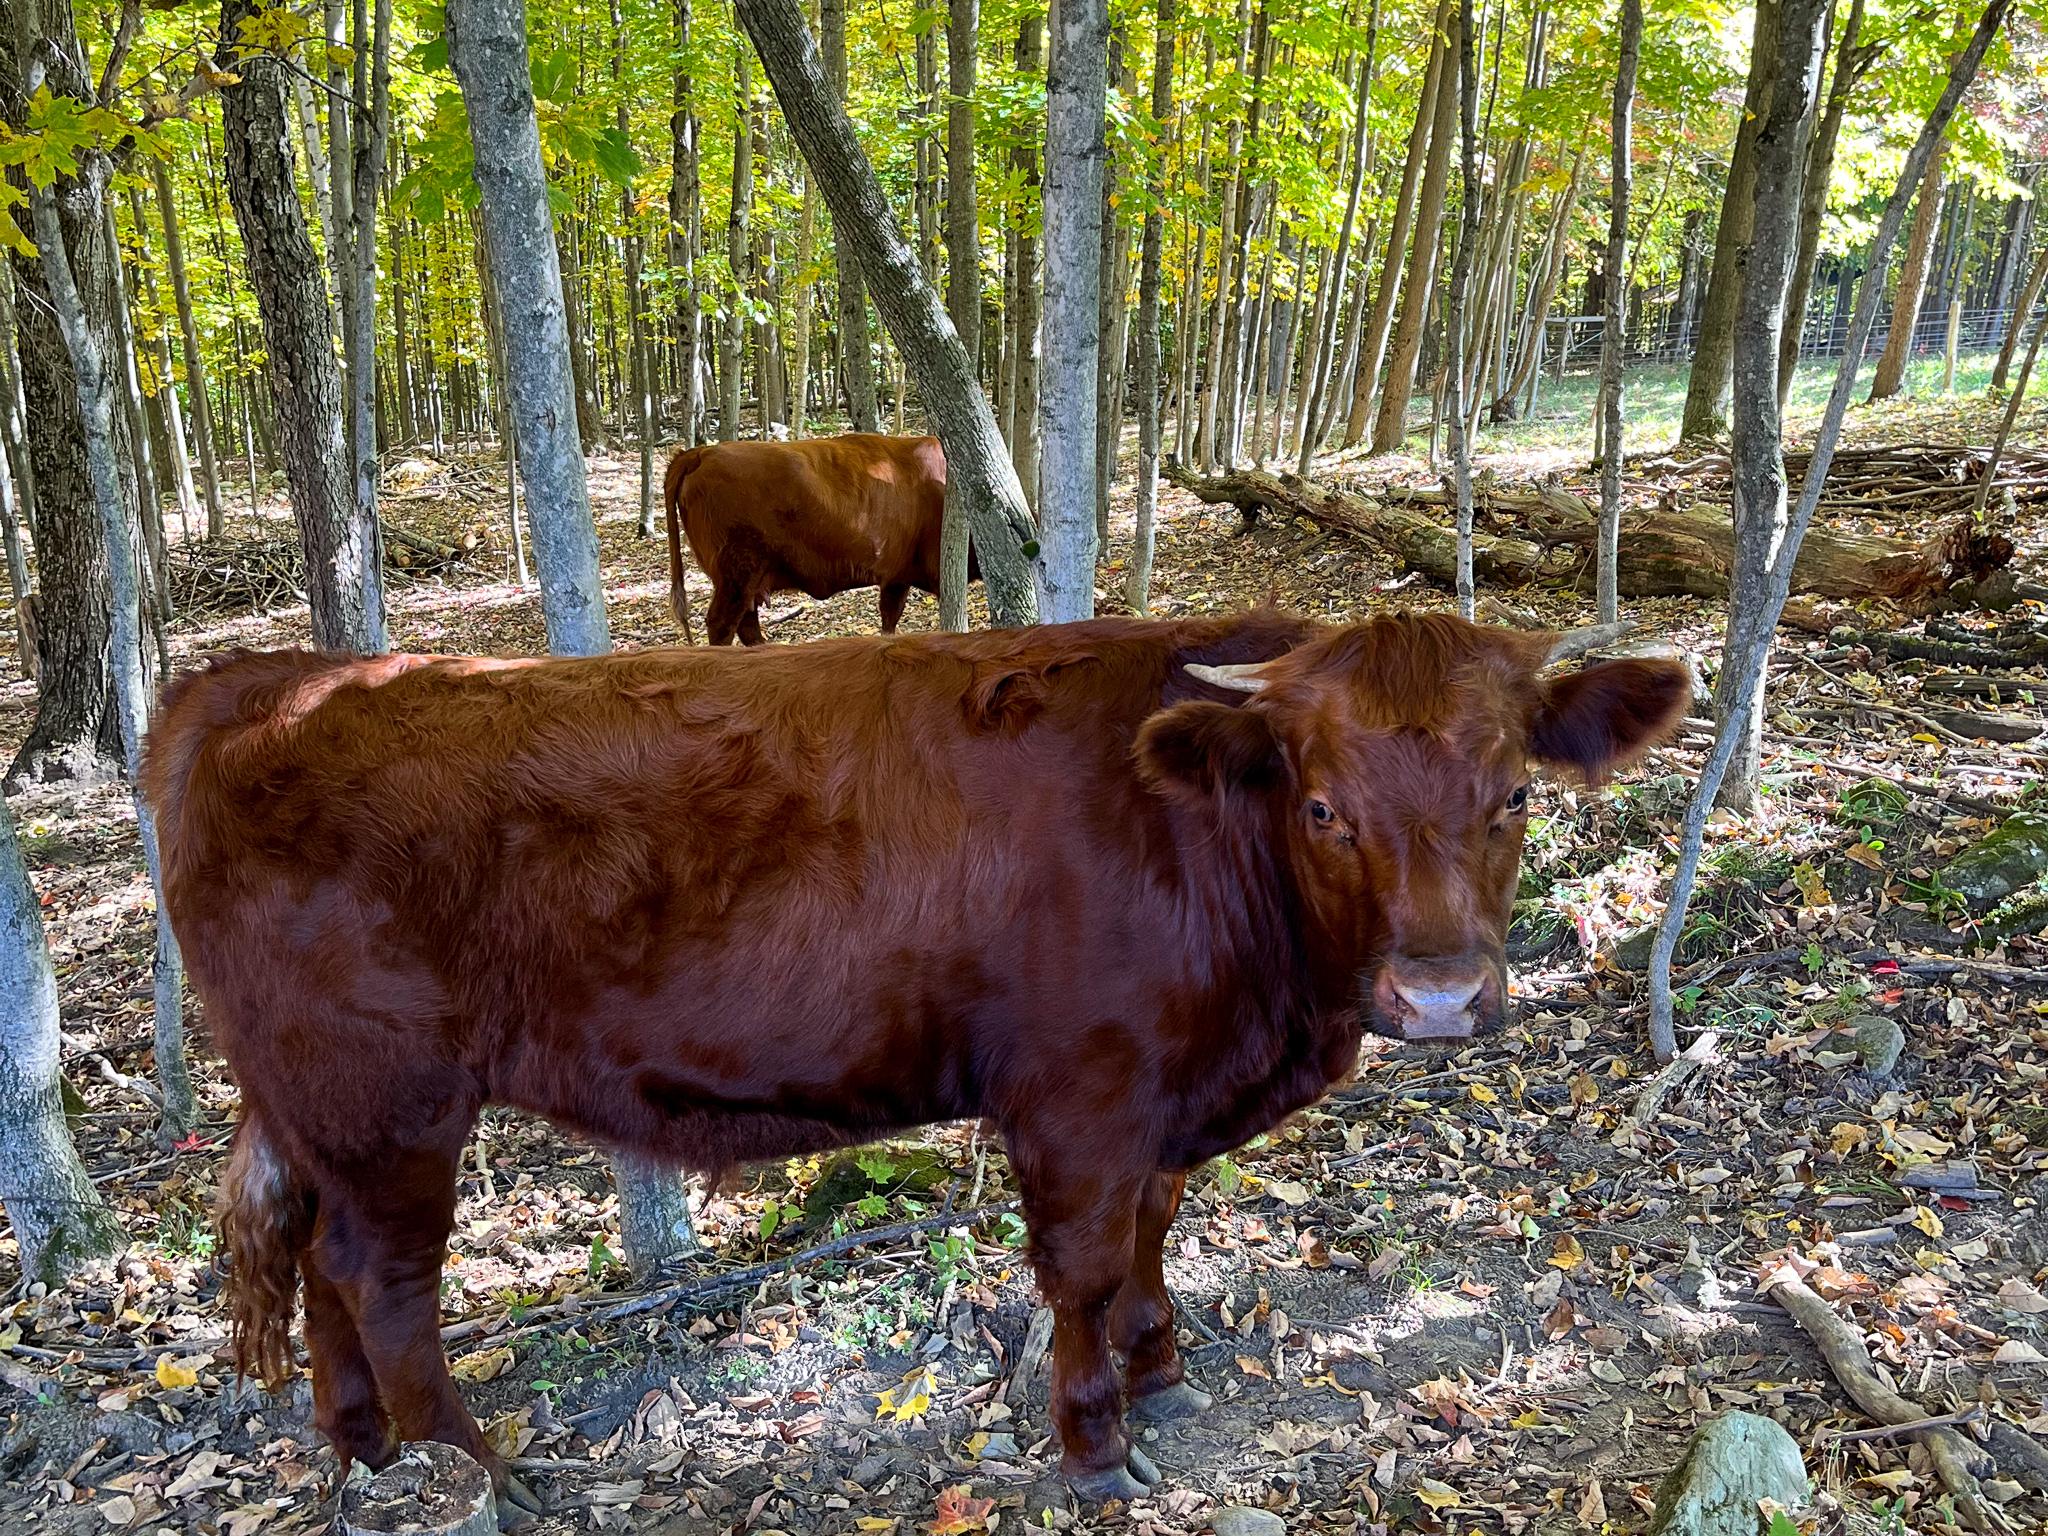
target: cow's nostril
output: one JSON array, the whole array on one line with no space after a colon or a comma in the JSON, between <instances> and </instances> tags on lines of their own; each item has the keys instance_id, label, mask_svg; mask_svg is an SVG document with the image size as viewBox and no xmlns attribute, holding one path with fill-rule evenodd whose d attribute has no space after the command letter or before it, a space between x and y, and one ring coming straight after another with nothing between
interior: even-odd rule
<instances>
[{"instance_id":1,"label":"cow's nostril","mask_svg":"<svg viewBox=\"0 0 2048 1536\"><path fill-rule=\"evenodd\" d=\"M1468 1011L1485 984L1482 975L1452 981L1436 980L1425 983L1405 982L1398 978L1393 978L1392 987L1399 999L1418 1015L1452 1015Z\"/></svg>"}]
</instances>

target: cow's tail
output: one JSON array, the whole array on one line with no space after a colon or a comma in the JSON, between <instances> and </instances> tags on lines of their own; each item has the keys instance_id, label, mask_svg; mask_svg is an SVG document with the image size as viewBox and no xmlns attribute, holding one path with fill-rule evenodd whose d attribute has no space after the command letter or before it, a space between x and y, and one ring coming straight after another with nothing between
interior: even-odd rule
<instances>
[{"instance_id":1,"label":"cow's tail","mask_svg":"<svg viewBox=\"0 0 2048 1536\"><path fill-rule=\"evenodd\" d=\"M293 1362L289 1333L299 1277L298 1255L310 1240L316 1213L316 1196L311 1186L293 1174L255 1114L244 1114L221 1186L218 1219L227 1268L226 1279L232 1349L238 1375L260 1379L273 1388L289 1375Z\"/></svg>"},{"instance_id":2,"label":"cow's tail","mask_svg":"<svg viewBox=\"0 0 2048 1536\"><path fill-rule=\"evenodd\" d=\"M683 534L681 505L684 480L699 465L704 451L701 447L680 450L671 458L666 474L664 492L669 561L671 607L681 629L685 643L694 644L686 585L682 550Z\"/></svg>"}]
</instances>

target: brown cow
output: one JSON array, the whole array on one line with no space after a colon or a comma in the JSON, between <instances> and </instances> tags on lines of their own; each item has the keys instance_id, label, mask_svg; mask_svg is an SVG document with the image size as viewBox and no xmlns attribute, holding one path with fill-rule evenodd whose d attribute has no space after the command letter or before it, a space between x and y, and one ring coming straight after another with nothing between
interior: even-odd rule
<instances>
[{"instance_id":1,"label":"brown cow","mask_svg":"<svg viewBox=\"0 0 2048 1536\"><path fill-rule=\"evenodd\" d=\"M1499 1026L1505 1007L1503 952L1534 763L1595 780L1675 724L1690 696L1682 664L1630 658L1545 680L1546 640L1432 615L1328 627L1267 613L1174 622L1111 620L1010 632L836 640L754 654L682 649L549 661L243 654L176 683L150 739L146 783L160 819L166 898L212 1030L240 1083L245 1111L223 1192L238 1362L273 1377L287 1368L293 1287L303 1281L317 1420L343 1457L380 1464L401 1436L461 1445L513 1491L450 1380L437 1330L437 1289L465 1142L484 1103L515 1105L603 1142L708 1171L978 1115L1003 1132L1023 1198L1033 1263L1055 1314L1052 1412L1075 1488L1097 1497L1140 1492L1124 1421L1203 1408L1177 1357L1161 1252L1189 1170L1269 1129L1353 1071L1362 1023L1407 1039L1460 1038Z\"/></svg>"},{"instance_id":2,"label":"brown cow","mask_svg":"<svg viewBox=\"0 0 2048 1536\"><path fill-rule=\"evenodd\" d=\"M938 591L946 467L937 438L851 434L792 442L732 441L679 451L670 461L665 482L672 607L686 641L693 641L681 548L683 536L714 586L705 624L710 645L763 643L758 606L774 592L799 589L817 600L859 587L878 585L881 632L895 633L910 589ZM979 575L970 550L969 579Z\"/></svg>"}]
</instances>

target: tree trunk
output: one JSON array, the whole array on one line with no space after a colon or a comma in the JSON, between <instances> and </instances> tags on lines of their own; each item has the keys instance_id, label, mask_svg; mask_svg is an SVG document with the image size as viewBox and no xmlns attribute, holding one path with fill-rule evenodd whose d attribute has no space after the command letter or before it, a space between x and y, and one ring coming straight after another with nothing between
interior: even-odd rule
<instances>
[{"instance_id":1,"label":"tree trunk","mask_svg":"<svg viewBox=\"0 0 2048 1536\"><path fill-rule=\"evenodd\" d=\"M938 281L939 235L938 198L939 146L935 130L937 111L937 16L918 19L914 51L916 75L915 200L919 259L928 280Z\"/></svg>"},{"instance_id":2,"label":"tree trunk","mask_svg":"<svg viewBox=\"0 0 2048 1536\"><path fill-rule=\"evenodd\" d=\"M1946 141L1938 145L1922 182L1914 220L1902 260L1885 347L1880 355L1868 399L1873 402L1899 393L1910 357L1914 330L1933 260L1936 228L1939 222L1943 196Z\"/></svg>"},{"instance_id":3,"label":"tree trunk","mask_svg":"<svg viewBox=\"0 0 2048 1536\"><path fill-rule=\"evenodd\" d=\"M190 521L201 513L185 437L183 414L175 384L168 327L160 323L152 328L154 370L158 381L157 398L162 404L170 462L167 467L178 497L181 519L190 538ZM139 186L131 182L128 187L129 211L141 255L138 265L148 310L161 317L162 311L156 277L149 255L147 229Z\"/></svg>"},{"instance_id":4,"label":"tree trunk","mask_svg":"<svg viewBox=\"0 0 2048 1536\"><path fill-rule=\"evenodd\" d=\"M877 275L876 300L915 378L948 460L948 498L959 495L971 530L994 624L1009 627L1034 621L1033 572L1025 551L1037 554L1036 532L985 398L932 285L926 281L837 98L795 0L738 0L737 12L757 50L791 130L830 209L843 249L851 250L860 269Z\"/></svg>"},{"instance_id":5,"label":"tree trunk","mask_svg":"<svg viewBox=\"0 0 2048 1536\"><path fill-rule=\"evenodd\" d=\"M178 318L194 438L200 462L200 487L206 502L208 536L217 538L223 530L224 522L212 411L187 278L180 229L168 164L159 157L148 155L165 238L166 258Z\"/></svg>"},{"instance_id":6,"label":"tree trunk","mask_svg":"<svg viewBox=\"0 0 2048 1536\"><path fill-rule=\"evenodd\" d=\"M1050 17L1044 196L1045 281L1044 358L1039 411L1043 449L1038 517L1044 551L1039 613L1045 622L1068 622L1092 617L1096 539L1096 495L1102 169L1104 160L1107 0L1056 0Z\"/></svg>"},{"instance_id":7,"label":"tree trunk","mask_svg":"<svg viewBox=\"0 0 2048 1536\"><path fill-rule=\"evenodd\" d=\"M121 473L112 363L76 280L55 190L32 186L29 193L36 242L52 314L69 354L83 436L92 505L98 516L109 576L110 664L124 765L131 788L146 871L155 902L154 1038L162 1104L159 1132L163 1145L172 1145L188 1136L196 1119L196 1103L186 1059L182 1011L182 964L164 903L153 808L142 798L140 766L149 710L142 644L143 615L137 552L131 534L136 509L134 483ZM46 83L41 17L28 7L18 7L13 22L26 95L33 99L44 85L71 97L81 108L92 99L83 73L73 74L68 57L61 60L62 76ZM86 210L85 237L110 233L105 195L113 167L103 155L89 154L75 185ZM70 5L55 7L62 41L71 33ZM118 301L117 255L108 251L113 294Z\"/></svg>"},{"instance_id":8,"label":"tree trunk","mask_svg":"<svg viewBox=\"0 0 2048 1536\"><path fill-rule=\"evenodd\" d=\"M366 0L355 0L352 38L353 92L361 109L354 112L348 159L337 162L335 173L351 180L347 220L337 230L348 251L343 333L348 348L346 359L348 442L352 460L356 517L372 539L371 567L380 584L382 536L378 521L378 493L381 463L377 415L378 385L376 329L379 268L377 213L389 139L389 67L392 0L376 0L372 21Z\"/></svg>"},{"instance_id":9,"label":"tree trunk","mask_svg":"<svg viewBox=\"0 0 2048 1536\"><path fill-rule=\"evenodd\" d=\"M1440 0L1432 32L1433 40L1407 148L1399 191L1396 195L1379 284L1360 345L1343 447L1350 448L1363 440L1393 318L1401 271L1416 213L1416 190L1431 152L1431 138L1448 58L1449 0Z\"/></svg>"},{"instance_id":10,"label":"tree trunk","mask_svg":"<svg viewBox=\"0 0 2048 1536\"><path fill-rule=\"evenodd\" d=\"M789 415L792 437L801 440L807 433L807 409L813 321L812 299L815 285L810 275L814 262L818 198L815 180L799 169L804 181L799 221L798 241L795 265L798 276L791 330L793 344L790 368L792 392ZM965 558L962 554L962 574L964 583Z\"/></svg>"},{"instance_id":11,"label":"tree trunk","mask_svg":"<svg viewBox=\"0 0 2048 1536\"><path fill-rule=\"evenodd\" d=\"M1377 454L1399 451L1407 438L1407 419L1422 336L1436 282L1438 241L1452 139L1460 95L1453 87L1455 68L1448 50L1457 43L1455 22L1446 17L1445 63L1441 70L1425 167L1421 179L1413 245L1407 269L1398 326L1395 330L1372 438L1372 451Z\"/></svg>"},{"instance_id":12,"label":"tree trunk","mask_svg":"<svg viewBox=\"0 0 2048 1536\"><path fill-rule=\"evenodd\" d=\"M982 290L974 139L979 0L949 0L947 31L948 70L946 227L948 312L972 373L979 374L982 322ZM967 626L967 591L971 541L967 517L959 499L949 492L945 502L940 551L939 625L947 631L964 631Z\"/></svg>"},{"instance_id":13,"label":"tree trunk","mask_svg":"<svg viewBox=\"0 0 2048 1536\"><path fill-rule=\"evenodd\" d=\"M880 430L871 336L866 306L864 276L850 242L838 237L835 213L835 246L838 270L838 314L842 367L852 430L865 433ZM845 38L845 0L822 0L820 11L824 69L833 100L845 107L849 78Z\"/></svg>"},{"instance_id":14,"label":"tree trunk","mask_svg":"<svg viewBox=\"0 0 2048 1536\"><path fill-rule=\"evenodd\" d=\"M740 437L743 395L745 312L750 267L749 226L753 186L752 162L753 146L751 93L746 49L734 47L735 84L732 170L727 233L727 255L731 289L725 297L720 356L721 386L719 438L726 442Z\"/></svg>"},{"instance_id":15,"label":"tree trunk","mask_svg":"<svg viewBox=\"0 0 2048 1536\"><path fill-rule=\"evenodd\" d=\"M640 473L637 531L638 537L651 538L655 532L654 415L652 364L642 275L643 239L631 187L621 187L619 210L623 242L631 363L630 373ZM620 95L614 123L622 140L630 143L630 120L624 87L626 39L621 0L610 0L614 42L613 77Z\"/></svg>"},{"instance_id":16,"label":"tree trunk","mask_svg":"<svg viewBox=\"0 0 2048 1536\"><path fill-rule=\"evenodd\" d=\"M451 0L447 10L450 56L467 108L491 270L504 336L508 393L521 482L525 488L550 654L593 655L609 652L610 642L582 449L575 427L575 391L563 299L527 55L524 0ZM628 1261L639 1274L695 1245L681 1183L674 1172L629 1156L615 1164Z\"/></svg>"},{"instance_id":17,"label":"tree trunk","mask_svg":"<svg viewBox=\"0 0 2048 1536\"><path fill-rule=\"evenodd\" d=\"M1094 506L1097 551L1107 550L1110 489L1115 477L1120 424L1118 404L1123 348L1127 338L1124 329L1129 314L1127 272L1128 240L1123 221L1117 214L1119 165L1107 149L1106 129L1100 176L1097 337ZM1109 35L1105 80L1124 88L1125 42L1121 27Z\"/></svg>"},{"instance_id":18,"label":"tree trunk","mask_svg":"<svg viewBox=\"0 0 2048 1536\"><path fill-rule=\"evenodd\" d=\"M562 293L528 66L524 0L456 0L448 6L450 56L467 106L485 234L505 337L510 402L551 654L598 655L610 649L583 459L575 428L574 390Z\"/></svg>"},{"instance_id":19,"label":"tree trunk","mask_svg":"<svg viewBox=\"0 0 2048 1536\"><path fill-rule=\"evenodd\" d=\"M1460 614L1468 620L1475 618L1476 602L1473 568L1473 496L1470 447L1464 397L1465 311L1480 228L1480 186L1477 159L1477 75L1474 0L1461 0L1458 32L1459 64L1461 195L1459 231L1451 269L1445 341L1445 411L1452 457L1457 526L1456 588Z\"/></svg>"},{"instance_id":20,"label":"tree trunk","mask_svg":"<svg viewBox=\"0 0 2048 1536\"><path fill-rule=\"evenodd\" d=\"M1161 431L1160 363L1161 359L1161 295L1164 218L1161 202L1165 181L1163 155L1148 162L1146 213L1141 237L1137 368L1138 456L1134 545L1126 567L1125 598L1130 609L1141 617L1147 613L1154 551ZM1152 119L1163 127L1172 113L1177 13L1175 0L1158 0L1151 105Z\"/></svg>"},{"instance_id":21,"label":"tree trunk","mask_svg":"<svg viewBox=\"0 0 2048 1536\"><path fill-rule=\"evenodd\" d=\"M1601 463L1601 511L1597 558L1598 618L1603 625L1619 621L1617 573L1624 455L1624 360L1628 286L1625 280L1632 177L1632 116L1643 29L1641 0L1622 0L1618 69L1612 97L1610 213L1605 265L1608 277L1600 368L1604 415L1604 440Z\"/></svg>"},{"instance_id":22,"label":"tree trunk","mask_svg":"<svg viewBox=\"0 0 2048 1536\"><path fill-rule=\"evenodd\" d=\"M17 642L17 659L24 678L34 683L39 677L38 639L33 614L34 604L22 531L33 522L33 491L21 473L29 465L15 368L15 323L12 298L13 274L11 262L0 258L0 448L0 535L4 540Z\"/></svg>"},{"instance_id":23,"label":"tree trunk","mask_svg":"<svg viewBox=\"0 0 2048 1536\"><path fill-rule=\"evenodd\" d=\"M1994 390L2005 389L2016 343L2032 314L2044 284L2048 279L2048 241L2045 241L2021 290L2019 301L2014 309L1991 376L1990 387Z\"/></svg>"},{"instance_id":24,"label":"tree trunk","mask_svg":"<svg viewBox=\"0 0 2048 1536\"><path fill-rule=\"evenodd\" d=\"M1786 316L1780 345L1779 398L1781 416L1793 384L1808 308L1837 145L1851 94L1875 58L1878 50L1859 41L1865 0L1853 0L1841 37L1836 45L1836 58L1825 111L1816 123L1804 165L1800 210L1799 241L1788 289Z\"/></svg>"},{"instance_id":25,"label":"tree trunk","mask_svg":"<svg viewBox=\"0 0 2048 1536\"><path fill-rule=\"evenodd\" d=\"M224 43L216 58L219 70L239 74L239 82L221 89L227 180L261 314L271 386L303 556L315 643L325 649L375 655L386 649L384 606L374 520L363 517L346 453L342 382L333 351L333 322L326 285L308 235L293 175L285 110L290 76L282 60L267 54L248 54ZM260 13L252 0L223 0L222 36L237 37L242 22Z\"/></svg>"},{"instance_id":26,"label":"tree trunk","mask_svg":"<svg viewBox=\"0 0 2048 1536\"><path fill-rule=\"evenodd\" d=\"M1042 507L1040 498L1041 292L1038 270L1038 237L1031 233L1028 218L1019 218L1017 238L1016 312L1011 399L1012 427L1010 446L1015 471L1028 507ZM1015 55L1017 74L1021 79L1037 74L1043 64L1043 17L1028 13L1020 19ZM1029 143L1021 143L1014 149L1012 163L1022 183L1027 204L1041 184L1038 154Z\"/></svg>"},{"instance_id":27,"label":"tree trunk","mask_svg":"<svg viewBox=\"0 0 2048 1536\"><path fill-rule=\"evenodd\" d=\"M1380 0L1373 0L1367 26L1365 54L1358 77L1350 184L1338 241L1330 266L1331 280L1327 303L1320 289L1317 303L1323 319L1313 338L1314 349L1310 378L1305 382L1298 429L1297 472L1305 476L1321 440L1321 420L1336 350L1336 340L1349 272L1353 232L1367 172L1371 89L1374 77Z\"/></svg>"},{"instance_id":28,"label":"tree trunk","mask_svg":"<svg viewBox=\"0 0 2048 1536\"><path fill-rule=\"evenodd\" d=\"M570 354L580 446L586 453L604 443L603 416L598 401L594 366L586 340L588 322L583 307L584 283L573 223L555 230L558 266L561 274L563 304Z\"/></svg>"},{"instance_id":29,"label":"tree trunk","mask_svg":"<svg viewBox=\"0 0 2048 1536\"><path fill-rule=\"evenodd\" d=\"M26 479L34 488L34 515L30 525L36 565L40 679L34 723L7 773L7 783L108 780L120 772L119 722L111 704L108 651L110 641L109 576L105 544L95 511L78 391L67 341L57 325L43 262L17 249L11 256L18 293L14 316L24 409ZM108 176L102 155L92 150L80 155L82 175L60 176L52 186L76 287L102 349L110 345L112 330L111 277L97 184ZM0 27L0 106L14 131L24 130L28 97L13 27ZM47 6L48 53L54 66L68 65L80 52L69 4ZM90 96L90 85L75 80L69 94Z\"/></svg>"},{"instance_id":30,"label":"tree trunk","mask_svg":"<svg viewBox=\"0 0 2048 1536\"><path fill-rule=\"evenodd\" d=\"M1540 265L1540 275L1531 283L1523 312L1522 336L1516 362L1506 386L1492 403L1492 414L1495 421L1513 420L1521 414L1525 390L1533 400L1533 385L1541 361L1546 322L1562 279L1567 250L1570 218L1576 205L1587 154L1582 150L1575 155L1570 181L1558 198Z\"/></svg>"},{"instance_id":31,"label":"tree trunk","mask_svg":"<svg viewBox=\"0 0 2048 1536\"><path fill-rule=\"evenodd\" d=\"M1225 469L1235 463L1241 432L1239 405L1247 339L1245 321L1250 289L1250 262L1256 226L1264 216L1268 187L1254 185L1251 176L1242 172L1234 178L1237 205L1234 223L1234 247L1228 264L1231 277L1224 317L1219 387L1221 415L1213 444L1218 461ZM1256 152L1270 50L1271 34L1267 0L1259 0L1251 35L1252 82L1250 103L1239 165L1252 161Z\"/></svg>"},{"instance_id":32,"label":"tree trunk","mask_svg":"<svg viewBox=\"0 0 2048 1536\"><path fill-rule=\"evenodd\" d=\"M670 262L677 294L681 384L681 439L687 447L700 442L703 325L698 260L701 250L701 187L699 169L698 124L694 113L693 82L686 66L679 61L674 76L671 122L671 178L668 197ZM692 0L674 0L677 60L687 60L692 48Z\"/></svg>"},{"instance_id":33,"label":"tree trunk","mask_svg":"<svg viewBox=\"0 0 2048 1536\"><path fill-rule=\"evenodd\" d=\"M1778 61L1775 27L1779 0L1759 0L1745 99L1722 201L1714 254L1689 376L1681 433L1686 439L1718 437L1722 432L1732 364L1734 328L1757 194L1755 135L1770 103Z\"/></svg>"},{"instance_id":34,"label":"tree trunk","mask_svg":"<svg viewBox=\"0 0 2048 1536\"><path fill-rule=\"evenodd\" d=\"M1651 954L1649 1032L1656 1055L1668 1061L1675 1053L1671 961L1684 926L1708 817L1724 776L1747 731L1748 713L1757 709L1772 636L1786 598L1801 545L1821 495L1874 316L1892 243L1903 220L1906 206L1993 37L2001 27L2012 0L1990 0L1969 43L1951 65L1949 81L1908 156L1905 169L1881 216L1836 379L1815 437L1799 500L1771 554L1761 608L1747 622L1746 649L1732 653L1732 665L1748 683L1736 689L1687 809L1670 894ZM1757 294L1744 341L1745 364L1765 376L1766 389L1752 391L1742 410L1767 424L1776 413L1775 368L1777 339L1769 325L1782 320L1782 292ZM1768 253L1782 243L1786 266L1795 250L1796 144L1781 142L1773 146L1774 170L1783 163L1782 179L1772 184L1765 224ZM1762 459L1751 458L1738 472L1752 477L1750 489L1769 491L1769 468L1782 451L1774 437L1764 440ZM1773 124L1811 114L1811 80L1802 80L1808 101L1775 103ZM1787 27L1794 44L1788 76L1799 74L1797 51L1803 28ZM1747 451L1754 421L1737 420L1738 442ZM1818 0L1789 0L1792 6L1819 9ZM1818 46L1807 76L1818 72ZM1771 273L1769 282L1782 283L1783 273ZM1724 671L1732 666L1724 651Z\"/></svg>"},{"instance_id":35,"label":"tree trunk","mask_svg":"<svg viewBox=\"0 0 2048 1536\"><path fill-rule=\"evenodd\" d=\"M948 76L946 225L948 284L948 312L972 367L979 368L981 329L981 280L974 135L979 0L950 0L948 27Z\"/></svg>"},{"instance_id":36,"label":"tree trunk","mask_svg":"<svg viewBox=\"0 0 2048 1536\"><path fill-rule=\"evenodd\" d=\"M58 992L45 941L40 906L29 879L10 809L0 802L0 1182L19 1255L22 1280L54 1287L82 1263L117 1251L124 1241L120 1226L81 1164L62 1107Z\"/></svg>"}]
</instances>

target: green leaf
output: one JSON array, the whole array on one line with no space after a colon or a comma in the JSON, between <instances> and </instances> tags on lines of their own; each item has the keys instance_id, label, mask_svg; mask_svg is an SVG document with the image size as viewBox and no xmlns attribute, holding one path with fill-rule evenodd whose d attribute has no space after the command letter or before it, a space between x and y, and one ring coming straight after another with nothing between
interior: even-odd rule
<instances>
[{"instance_id":1,"label":"green leaf","mask_svg":"<svg viewBox=\"0 0 2048 1536\"><path fill-rule=\"evenodd\" d=\"M625 133L613 125L600 133L595 140L593 155L595 167L604 178L619 187L628 188L642 168L642 161Z\"/></svg>"}]
</instances>

